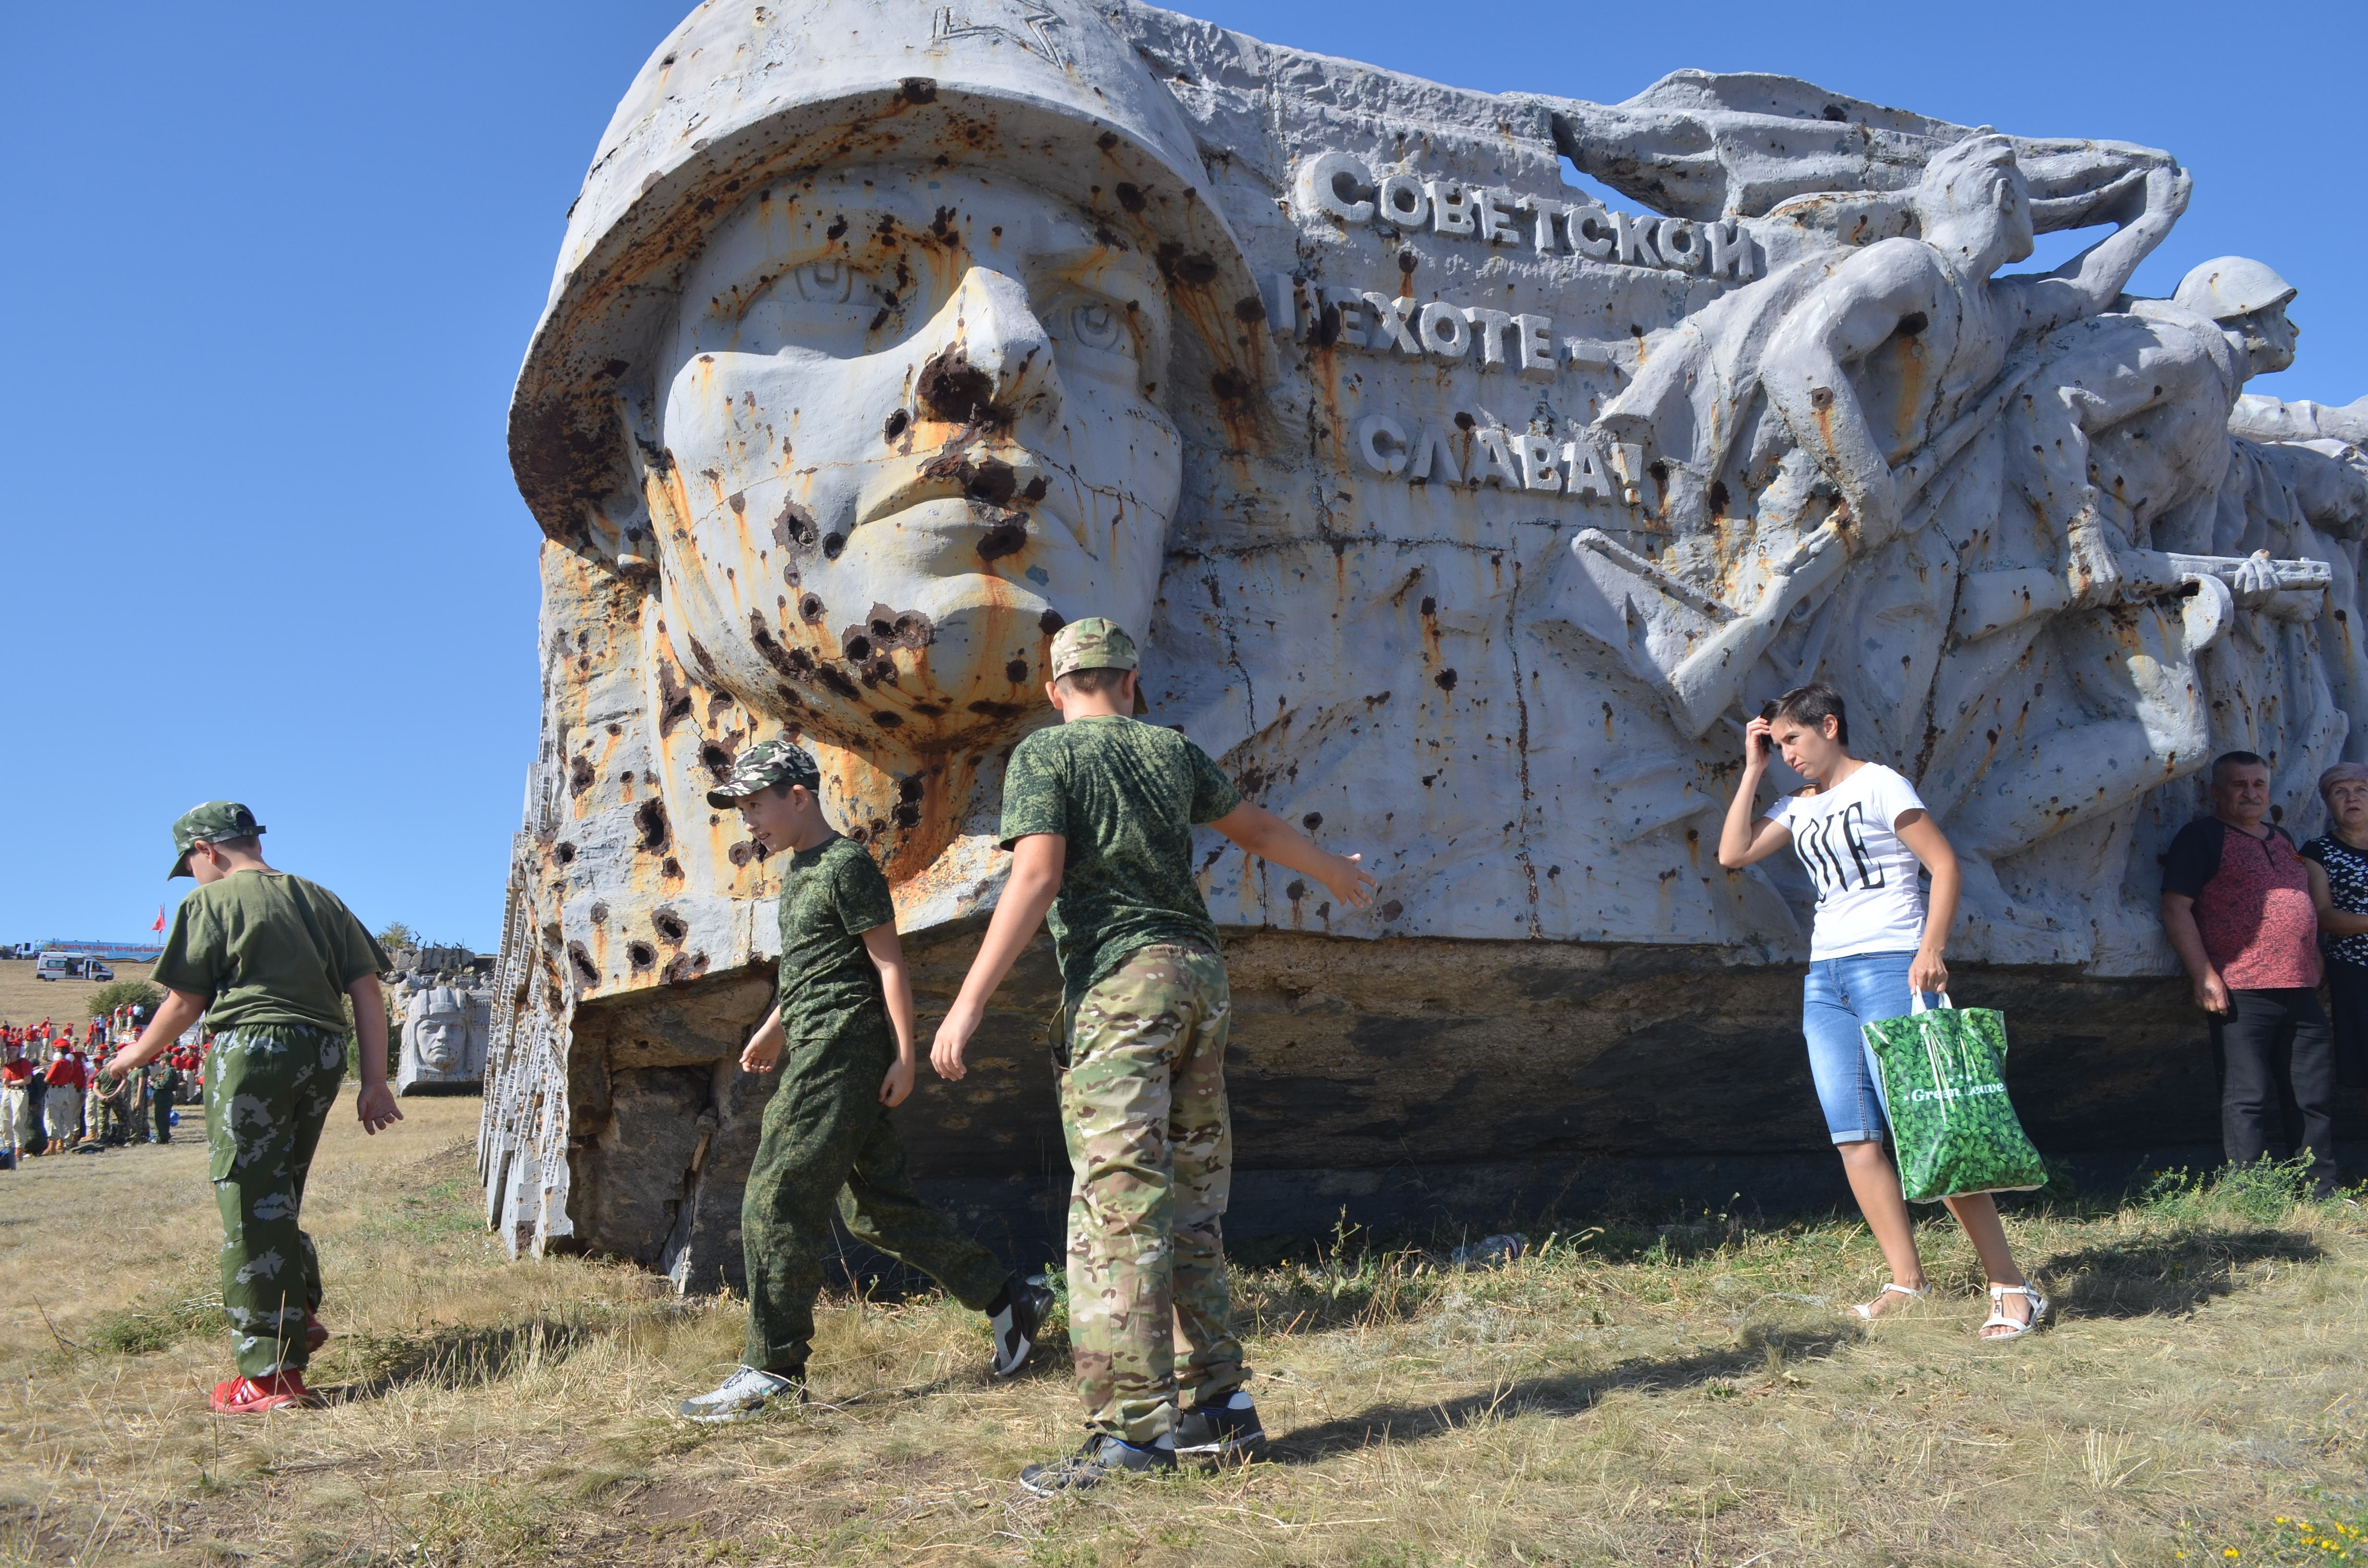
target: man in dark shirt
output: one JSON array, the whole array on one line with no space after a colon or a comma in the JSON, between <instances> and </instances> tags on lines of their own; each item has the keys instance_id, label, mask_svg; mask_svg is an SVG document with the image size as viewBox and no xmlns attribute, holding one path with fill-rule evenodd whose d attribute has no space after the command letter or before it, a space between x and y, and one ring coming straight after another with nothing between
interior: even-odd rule
<instances>
[{"instance_id":1,"label":"man in dark shirt","mask_svg":"<svg viewBox=\"0 0 2368 1568\"><path fill-rule=\"evenodd\" d=\"M2306 1154L2317 1195L2330 1196L2336 1185L2331 1119L2334 1092L2331 1034L2316 990L2321 977L2317 914L2305 866L2290 836L2266 822L2271 778L2264 759L2249 752L2228 752L2215 760L2211 774L2214 815L2192 822L2176 835L2165 858L2161 910L2167 933L2192 980L2196 1004L2207 1013L2221 1082L2224 1150L2230 1165L2249 1164L2278 1149Z\"/></svg>"}]
</instances>

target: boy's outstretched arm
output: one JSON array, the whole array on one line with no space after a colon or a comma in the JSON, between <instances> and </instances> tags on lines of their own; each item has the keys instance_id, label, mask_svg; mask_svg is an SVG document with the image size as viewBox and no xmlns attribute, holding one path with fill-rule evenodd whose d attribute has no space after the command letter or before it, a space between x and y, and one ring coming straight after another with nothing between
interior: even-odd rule
<instances>
[{"instance_id":1,"label":"boy's outstretched arm","mask_svg":"<svg viewBox=\"0 0 2368 1568\"><path fill-rule=\"evenodd\" d=\"M1378 880L1360 867L1361 855L1338 856L1321 849L1312 839L1264 808L1245 801L1210 825L1248 853L1318 880L1344 907L1368 908Z\"/></svg>"},{"instance_id":2,"label":"boy's outstretched arm","mask_svg":"<svg viewBox=\"0 0 2368 1568\"><path fill-rule=\"evenodd\" d=\"M1014 845L1012 869L983 942L954 1004L936 1032L930 1061L942 1078L957 1081L965 1074L964 1052L993 994L1035 934L1059 891L1065 864L1065 836L1041 833L1021 837Z\"/></svg>"},{"instance_id":3,"label":"boy's outstretched arm","mask_svg":"<svg viewBox=\"0 0 2368 1568\"><path fill-rule=\"evenodd\" d=\"M892 1108L902 1103L913 1088L916 1065L914 1009L908 971L896 927L892 920L861 934L868 954L881 977L885 1004L896 1041L896 1056L881 1087L881 1103Z\"/></svg>"},{"instance_id":4,"label":"boy's outstretched arm","mask_svg":"<svg viewBox=\"0 0 2368 1568\"><path fill-rule=\"evenodd\" d=\"M357 1101L358 1117L370 1135L403 1118L388 1083L387 1019L379 980L375 974L363 974L347 987L353 1007L355 1028L360 1046L362 1084Z\"/></svg>"}]
</instances>

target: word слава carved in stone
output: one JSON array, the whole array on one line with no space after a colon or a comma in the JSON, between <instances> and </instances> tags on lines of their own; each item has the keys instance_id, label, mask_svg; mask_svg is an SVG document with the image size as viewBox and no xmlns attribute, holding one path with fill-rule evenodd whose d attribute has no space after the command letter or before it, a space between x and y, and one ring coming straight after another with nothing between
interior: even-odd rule
<instances>
[{"instance_id":1,"label":"word \u0441\u043b\u0430\u0432\u0430 carved in stone","mask_svg":"<svg viewBox=\"0 0 2368 1568\"><path fill-rule=\"evenodd\" d=\"M2187 256L2174 300L2127 299L2134 270L2174 233L2189 182L2170 154L2114 141L1995 135L1771 77L1677 72L1625 104L1464 91L1284 48L1126 0L851 9L847 0L716 0L653 51L584 182L510 412L512 469L541 529L543 710L496 977L483 1154L492 1220L517 1246L596 1246L703 1289L737 1267L730 1234L768 1085L733 1066L769 998L777 870L703 795L746 744L786 733L815 751L830 815L882 860L923 989L955 972L998 892L1001 759L1040 723L1048 640L1069 619L1105 614L1142 635L1152 717L1192 734L1257 801L1364 857L1384 883L1372 911L1343 911L1211 837L1198 860L1237 988L1241 1194L1305 1173L1817 1142L1763 1074L1789 1034L1811 890L1782 861L1726 874L1700 844L1731 786L1738 725L1765 698L1814 677L1843 688L1856 747L1913 778L1966 865L1965 915L1951 958L2107 977L2164 974L2153 858L2196 804L2205 759L2240 745L2271 757L2289 829L2308 830L2318 768L2368 752L2360 583L2368 409L2274 403L2243 387L2292 358L2291 289L2260 262ZM1004 1182L1058 1156L1038 1026L1051 975L1022 968L980 1038L971 1078L916 1093L923 1175ZM1689 982L1644 1036L1607 969L1643 952ZM2015 272L2039 234L2080 230L2097 242L2048 275ZM1614 212L1564 183L1563 160L1633 204Z\"/></svg>"}]
</instances>

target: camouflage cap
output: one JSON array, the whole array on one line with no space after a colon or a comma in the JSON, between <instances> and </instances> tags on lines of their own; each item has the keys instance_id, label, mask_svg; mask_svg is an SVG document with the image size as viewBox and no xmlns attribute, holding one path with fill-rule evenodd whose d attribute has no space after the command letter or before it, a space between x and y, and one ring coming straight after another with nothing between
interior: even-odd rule
<instances>
[{"instance_id":1,"label":"camouflage cap","mask_svg":"<svg viewBox=\"0 0 2368 1568\"><path fill-rule=\"evenodd\" d=\"M210 801L189 810L176 820L171 831L177 855L167 880L188 875L188 852L194 845L258 835L268 831L256 823L251 811L244 804L223 801Z\"/></svg>"},{"instance_id":2,"label":"camouflage cap","mask_svg":"<svg viewBox=\"0 0 2368 1568\"><path fill-rule=\"evenodd\" d=\"M1135 670L1140 666L1136 644L1127 632L1106 618L1091 617L1066 624L1053 636L1051 645L1051 676L1055 680L1079 670L1100 668Z\"/></svg>"},{"instance_id":3,"label":"camouflage cap","mask_svg":"<svg viewBox=\"0 0 2368 1568\"><path fill-rule=\"evenodd\" d=\"M814 758L802 748L783 738L759 743L740 754L724 783L706 794L709 804L719 809L734 809L741 800L779 783L804 786L811 790L819 787L819 769Z\"/></svg>"},{"instance_id":4,"label":"camouflage cap","mask_svg":"<svg viewBox=\"0 0 2368 1568\"><path fill-rule=\"evenodd\" d=\"M1073 672L1099 668L1134 671L1140 668L1135 641L1122 629L1106 618L1091 617L1065 625L1053 636L1051 646L1051 676L1055 681ZM1133 711L1139 716L1149 710L1138 683Z\"/></svg>"}]
</instances>

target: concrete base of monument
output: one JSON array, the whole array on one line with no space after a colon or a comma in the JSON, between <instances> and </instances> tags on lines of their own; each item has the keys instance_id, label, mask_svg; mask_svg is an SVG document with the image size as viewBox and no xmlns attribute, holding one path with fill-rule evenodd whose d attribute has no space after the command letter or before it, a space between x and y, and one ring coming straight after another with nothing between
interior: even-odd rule
<instances>
[{"instance_id":1,"label":"concrete base of monument","mask_svg":"<svg viewBox=\"0 0 2368 1568\"><path fill-rule=\"evenodd\" d=\"M1692 1209L1779 1215L1848 1201L1812 1088L1798 1024L1801 968L1702 948L1398 940L1370 942L1261 930L1226 934L1235 1013L1227 1056L1237 1168L1228 1234L1322 1236L1341 1221L1398 1233L1540 1221L1585 1225L1590 1213ZM697 1292L738 1281L740 1197L774 1081L738 1071L738 1047L771 1004L769 975L751 969L578 1005L568 1039L564 1233L550 1244L632 1258ZM2200 1169L2218 1162L2218 1095L2206 1029L2181 981L2096 979L2067 969L1965 966L1953 977L1955 1001L2003 1009L2012 1042L2008 1082L2025 1127L2043 1152L2091 1151L2100 1174L2155 1158ZM951 1085L928 1072L899 1117L915 1177L1015 1261L1056 1258L1067 1175L1044 1025L1058 995L1049 946L1040 939L1007 983L972 1050L970 1076ZM925 1019L950 1003L977 942L973 929L911 944L912 971ZM2361 1105L2345 1105L2339 1136L2362 1137Z\"/></svg>"},{"instance_id":2,"label":"concrete base of monument","mask_svg":"<svg viewBox=\"0 0 2368 1568\"><path fill-rule=\"evenodd\" d=\"M1330 1248L1352 1226L1350 1244L1435 1244L1506 1231L1520 1231L1535 1242L1600 1225L1682 1228L1708 1219L1717 1232L1728 1218L1748 1224L1850 1207L1852 1200L1839 1160L1827 1152L1782 1152L1670 1158L1634 1157L1561 1163L1452 1165L1352 1170L1255 1170L1239 1174L1225 1223L1228 1254L1238 1262L1260 1265ZM923 1181L921 1194L1019 1269L1061 1269L1065 1253L1066 1175L1054 1181L1019 1178ZM2216 1142L2062 1155L2055 1159L2059 1177L2084 1197L2105 1199L2135 1190L2162 1171L2209 1172L2222 1162ZM910 1283L897 1265L842 1238L841 1278ZM2339 1158L2348 1176L2368 1167L2368 1141L2339 1143ZM1941 1212L1919 1205L1919 1218Z\"/></svg>"}]
</instances>

